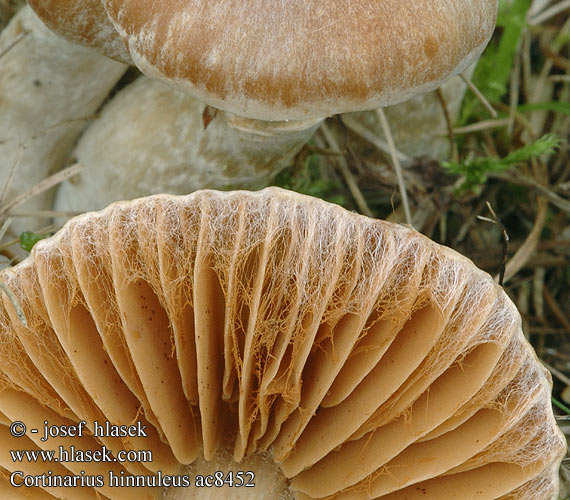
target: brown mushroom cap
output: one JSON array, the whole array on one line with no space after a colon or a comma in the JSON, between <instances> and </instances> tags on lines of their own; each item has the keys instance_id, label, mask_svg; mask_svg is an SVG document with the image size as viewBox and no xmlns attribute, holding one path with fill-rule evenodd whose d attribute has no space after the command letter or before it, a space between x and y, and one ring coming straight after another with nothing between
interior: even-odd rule
<instances>
[{"instance_id":1,"label":"brown mushroom cap","mask_svg":"<svg viewBox=\"0 0 570 500\"><path fill-rule=\"evenodd\" d=\"M106 14L100 0L29 0L30 5L42 20L49 28L73 42L94 48L108 57L128 64L132 64L129 54Z\"/></svg>"},{"instance_id":2,"label":"brown mushroom cap","mask_svg":"<svg viewBox=\"0 0 570 500\"><path fill-rule=\"evenodd\" d=\"M502 288L467 259L405 227L363 217L316 199L270 187L258 193L201 191L184 197L162 195L114 204L102 212L86 214L70 221L57 235L36 245L29 260L0 274L13 296L3 295L0 312L0 450L12 447L6 423L21 419L31 428L46 420L55 423L106 421L124 425L139 420L150 429L148 439L88 438L70 442L92 450L105 444L115 454L124 449L152 449L153 463L64 463L74 475L81 469L92 475L112 467L114 474L203 473L208 470L253 470L277 491L254 487L245 493L264 499L294 493L297 498L449 499L551 498L557 488L553 475L566 448L555 422L550 404L551 381L522 334L520 316ZM104 488L98 490L111 499L157 499L160 491L153 488ZM26 446L50 449L64 443L62 439L42 443L38 435L28 434ZM201 492L171 488L162 499L189 499ZM17 466L0 451L0 466L10 473ZM234 498L234 489L220 488L219 498ZM53 488L47 492L61 499L68 497ZM27 323L23 323L13 303L20 306Z\"/></svg>"},{"instance_id":3,"label":"brown mushroom cap","mask_svg":"<svg viewBox=\"0 0 570 500\"><path fill-rule=\"evenodd\" d=\"M199 99L220 109L251 118L270 120L321 118L337 113L377 108L403 101L418 93L433 90L452 75L462 71L478 57L487 43L493 30L497 11L497 0L410 1L396 0L309 1L237 0L196 0L155 2L147 0L105 0L104 5L117 30L123 38L136 65L150 76L162 79Z\"/></svg>"}]
</instances>

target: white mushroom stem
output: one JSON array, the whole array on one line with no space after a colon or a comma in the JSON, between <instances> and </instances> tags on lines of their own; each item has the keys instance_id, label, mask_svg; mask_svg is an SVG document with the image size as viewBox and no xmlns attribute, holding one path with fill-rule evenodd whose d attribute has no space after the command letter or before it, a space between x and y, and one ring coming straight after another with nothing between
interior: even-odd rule
<instances>
[{"instance_id":1,"label":"white mushroom stem","mask_svg":"<svg viewBox=\"0 0 570 500\"><path fill-rule=\"evenodd\" d=\"M158 193L183 194L202 188L231 189L253 189L266 186L281 169L287 166L320 124L322 120L268 122L243 118L219 110L205 129L203 122L204 104L165 84L143 76L115 96L105 107L100 116L82 136L74 153L75 157L85 168L78 177L61 185L56 198L55 209L66 211L84 211L98 209L114 201Z\"/></svg>"},{"instance_id":2,"label":"white mushroom stem","mask_svg":"<svg viewBox=\"0 0 570 500\"><path fill-rule=\"evenodd\" d=\"M98 54L91 50L69 43L47 29L28 6L22 8L0 35L0 53L17 39L22 39L0 58L0 192L4 192L3 204L26 191L46 177L63 167L71 149L86 121L94 114L127 67ZM40 222L30 218L16 218L8 230L14 236L25 230L37 230ZM53 197L51 193L38 196L18 209L29 211L40 210L50 208Z\"/></svg>"}]
</instances>

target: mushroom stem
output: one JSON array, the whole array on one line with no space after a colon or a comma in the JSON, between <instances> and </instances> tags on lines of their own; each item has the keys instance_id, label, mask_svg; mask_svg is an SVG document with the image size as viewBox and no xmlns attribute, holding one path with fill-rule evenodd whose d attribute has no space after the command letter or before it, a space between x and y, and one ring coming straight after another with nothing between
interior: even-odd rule
<instances>
[{"instance_id":1,"label":"mushroom stem","mask_svg":"<svg viewBox=\"0 0 570 500\"><path fill-rule=\"evenodd\" d=\"M36 184L63 167L72 146L87 120L97 109L125 70L126 66L102 56L91 50L69 43L47 29L27 5L20 10L0 36L0 53L2 48L12 46L0 59L0 94L2 98L0 117L0 183L3 203L8 203L16 196L29 190ZM27 203L24 209L30 211L49 208L52 201L52 193L43 193ZM39 227L36 220L29 218L21 218L11 224L9 232L16 235L25 230L33 230ZM14 40L21 40L17 45L13 45ZM29 34L21 39L23 33Z\"/></svg>"},{"instance_id":2,"label":"mushroom stem","mask_svg":"<svg viewBox=\"0 0 570 500\"><path fill-rule=\"evenodd\" d=\"M99 119L95 121L80 139L74 155L85 168L77 179L61 185L55 202L58 211L84 211L98 209L114 201L163 192L181 195L202 188L229 189L255 189L266 186L281 169L287 166L320 124L322 120L269 122L244 118L218 110L205 129L203 122L204 104L162 83L143 76L120 92L104 108Z\"/></svg>"}]
</instances>

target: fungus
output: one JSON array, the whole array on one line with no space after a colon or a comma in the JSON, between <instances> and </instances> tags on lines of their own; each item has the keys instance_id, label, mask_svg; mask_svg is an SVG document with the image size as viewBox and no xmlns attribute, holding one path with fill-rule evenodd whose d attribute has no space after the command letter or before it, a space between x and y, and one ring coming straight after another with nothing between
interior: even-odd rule
<instances>
[{"instance_id":1,"label":"fungus","mask_svg":"<svg viewBox=\"0 0 570 500\"><path fill-rule=\"evenodd\" d=\"M11 47L0 59L0 204L31 189L34 185L64 166L68 156L87 119L96 111L125 70L125 66L100 55L93 51L70 43L49 31L27 5L19 11L0 35L0 52ZM33 211L52 208L52 195L45 193L28 202L24 210ZM21 218L11 224L10 229L16 235L25 230L38 229L37 221L30 218Z\"/></svg>"},{"instance_id":2,"label":"fungus","mask_svg":"<svg viewBox=\"0 0 570 500\"><path fill-rule=\"evenodd\" d=\"M84 168L80 175L59 185L54 205L55 211L82 212L100 209L117 200L130 199L157 193L184 194L200 189L225 189L238 187L242 189L257 189L267 186L283 167L290 164L299 148L299 137L294 134L278 134L270 146L263 138L257 140L250 130L240 130L236 121L215 120L205 129L196 126L202 119L203 104L172 87L143 75L127 86L106 103L96 120L83 133L72 155ZM275 128L286 126L286 122L276 122ZM231 154L240 149L242 154Z\"/></svg>"},{"instance_id":3,"label":"fungus","mask_svg":"<svg viewBox=\"0 0 570 500\"><path fill-rule=\"evenodd\" d=\"M246 1L170 1L158 3L124 0L88 1L84 13L79 0L32 0L31 4L50 26L62 33L101 49L99 34L108 32L109 19L115 29L111 39L121 38L132 61L144 74L165 82L218 110L215 120L226 121L228 142L237 144L231 154L215 149L212 153L221 167L232 158L241 157L245 165L256 163L255 148L240 148L240 134L249 133L254 143L264 144L259 154L279 164L282 159L279 149L282 142L294 140L299 150L326 117L338 113L374 109L404 101L420 93L435 89L450 77L463 71L477 59L491 37L497 12L497 0L465 0L432 2L427 10L420 2L377 1L327 2L250 0ZM101 25L96 36L82 34L82 26ZM268 155L272 144L278 149Z\"/></svg>"},{"instance_id":4,"label":"fungus","mask_svg":"<svg viewBox=\"0 0 570 500\"><path fill-rule=\"evenodd\" d=\"M319 200L270 187L257 193L201 191L182 197L162 195L114 204L101 212L85 214L69 222L56 236L38 243L27 261L0 274L25 312L27 327L19 320L12 302L4 297L0 311L0 436L9 440L7 423L22 420L31 430L45 420L56 425L74 425L83 420L92 432L96 421L119 425L143 424L150 435L145 438L97 437L41 439L29 431L20 447L49 449L72 445L92 450L105 445L115 456L123 450L153 450L153 463L63 463L70 475L106 473L104 485L95 488L109 499L190 499L205 493L193 481L212 472L253 471L256 488L209 488L210 498L379 498L385 499L516 498L550 499L557 493L554 476L566 446L553 418L550 402L551 380L524 337L518 312L501 287L469 260L406 227L366 218ZM132 475L157 487L137 488L109 487L109 468L116 478ZM158 488L157 473L190 477L191 487ZM0 464L5 478L19 467L2 454ZM59 498L80 498L53 487L48 493Z\"/></svg>"},{"instance_id":5,"label":"fungus","mask_svg":"<svg viewBox=\"0 0 570 500\"><path fill-rule=\"evenodd\" d=\"M384 108L384 112L389 125L392 136L398 150L409 158L427 157L441 161L449 160L452 152L452 142L448 134L448 122L439 95L435 91L418 95L402 103ZM457 76L444 82L439 89L451 123L455 123L458 118L467 86L461 77ZM361 132L352 125L355 122L365 128L364 133L369 132L368 136L385 142L386 136L376 110L352 113L343 116L343 121L348 128ZM365 158L369 142L354 151ZM475 69L475 63L462 73L470 77ZM340 142L342 131L337 132ZM387 146L383 150L389 150Z\"/></svg>"},{"instance_id":6,"label":"fungus","mask_svg":"<svg viewBox=\"0 0 570 500\"><path fill-rule=\"evenodd\" d=\"M114 29L99 0L30 0L29 4L48 27L73 42L95 49L108 57L127 64L132 64L129 54L119 36Z\"/></svg>"},{"instance_id":7,"label":"fungus","mask_svg":"<svg viewBox=\"0 0 570 500\"><path fill-rule=\"evenodd\" d=\"M277 173L285 166L289 165L298 151L299 137L292 134L279 134L272 145L257 139L248 131L231 130L233 121L213 120L205 130L195 125L202 120L203 104L159 81L142 76L120 91L103 108L97 118L83 134L72 155L84 168L81 175L59 185L54 205L54 210L78 213L100 209L117 200L130 199L157 193L183 194L200 189L258 189L269 185ZM447 157L450 141L444 136L445 118L435 93L427 93L385 110L400 151L411 156ZM450 110L457 115L465 86L461 78L452 78L441 87ZM370 111L343 116L348 127L357 119L375 134L381 134L377 113ZM370 155L368 144L357 143L357 154ZM341 137L346 129L334 128ZM275 122L276 127L284 126L285 122ZM232 155L238 148L243 152L239 155Z\"/></svg>"}]
</instances>

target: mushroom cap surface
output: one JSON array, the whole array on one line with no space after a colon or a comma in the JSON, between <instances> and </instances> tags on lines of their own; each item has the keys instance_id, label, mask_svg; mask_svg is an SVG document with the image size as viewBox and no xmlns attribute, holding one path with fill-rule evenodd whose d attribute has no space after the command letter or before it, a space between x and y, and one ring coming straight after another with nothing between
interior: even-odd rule
<instances>
[{"instance_id":1,"label":"mushroom cap surface","mask_svg":"<svg viewBox=\"0 0 570 500\"><path fill-rule=\"evenodd\" d=\"M93 48L111 58L127 64L132 64L130 57L121 39L115 30L104 9L100 0L28 0L30 5L36 13L49 28L69 40L79 44Z\"/></svg>"},{"instance_id":2,"label":"mushroom cap surface","mask_svg":"<svg viewBox=\"0 0 570 500\"><path fill-rule=\"evenodd\" d=\"M243 0L196 0L157 2L146 0L105 0L104 4L112 21L125 41L136 65L151 76L163 79L213 106L247 117L270 120L319 118L338 113L376 108L403 101L418 93L434 89L452 75L463 70L477 58L487 43L494 28L497 6L497 0L438 0L434 1L370 0L303 1Z\"/></svg>"},{"instance_id":3,"label":"mushroom cap surface","mask_svg":"<svg viewBox=\"0 0 570 500\"><path fill-rule=\"evenodd\" d=\"M74 218L55 236L37 243L28 261L0 273L0 277L14 297L4 294L0 303L0 433L1 451L13 446L7 427L10 421L67 423L105 421L124 426L140 420L150 431L145 440L87 437L72 443L92 449L105 445L115 454L122 450L152 449L152 463L63 464L75 473L95 474L109 467L116 474L184 473L193 462L197 473L211 461L218 467L251 467L267 479L272 469L285 494L301 498L449 499L552 498L557 490L555 475L566 445L555 422L550 403L551 380L524 337L518 312L501 287L469 260L405 227L363 217L322 201L271 187L257 193L202 191L182 197L161 195L113 204L105 210ZM189 499L193 493L159 492L152 488L110 488L106 485L97 489L109 499ZM17 446L58 447L58 440L41 443L39 435L27 434ZM0 473L21 467L0 451ZM232 497L232 490L220 489L220 498Z\"/></svg>"},{"instance_id":4,"label":"mushroom cap surface","mask_svg":"<svg viewBox=\"0 0 570 500\"><path fill-rule=\"evenodd\" d=\"M212 106L244 117L268 120L300 120L322 118L338 113L373 109L407 100L416 94L433 90L453 75L463 71L480 55L494 30L498 0L351 0L319 1L295 0L170 0L158 2L149 0L102 0L102 4L110 20L123 40L134 63L149 76L163 80ZM55 11L58 19L61 8L52 0L33 0L31 5L44 4ZM101 5L92 1L94 15L87 13L85 18L101 20Z\"/></svg>"}]
</instances>

